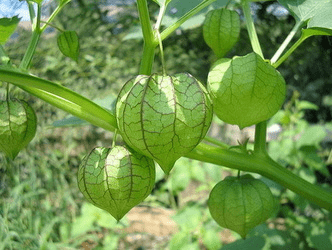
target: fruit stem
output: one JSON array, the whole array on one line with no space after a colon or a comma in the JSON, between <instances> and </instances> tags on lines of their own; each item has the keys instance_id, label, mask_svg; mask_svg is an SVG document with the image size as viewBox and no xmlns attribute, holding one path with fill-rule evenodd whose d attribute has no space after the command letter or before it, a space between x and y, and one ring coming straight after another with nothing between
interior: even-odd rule
<instances>
[{"instance_id":1,"label":"fruit stem","mask_svg":"<svg viewBox=\"0 0 332 250\"><path fill-rule=\"evenodd\" d=\"M254 153L257 154L262 154L266 155L268 154L266 148L266 139L267 123L268 122L264 121L257 124L256 123L255 130L255 134Z\"/></svg>"},{"instance_id":2,"label":"fruit stem","mask_svg":"<svg viewBox=\"0 0 332 250\"><path fill-rule=\"evenodd\" d=\"M118 129L115 129L113 136L112 147L113 149L115 146L118 133Z\"/></svg>"},{"instance_id":3,"label":"fruit stem","mask_svg":"<svg viewBox=\"0 0 332 250\"><path fill-rule=\"evenodd\" d=\"M250 5L249 0L242 0L241 3L245 18L248 32L251 44L254 52L261 56L264 59L263 53L259 42L257 34L255 28L251 13Z\"/></svg>"},{"instance_id":4,"label":"fruit stem","mask_svg":"<svg viewBox=\"0 0 332 250\"><path fill-rule=\"evenodd\" d=\"M163 17L165 14L166 9L166 5L165 4L161 6L160 10L155 27L155 33L156 33L159 45L161 61L162 67L163 75L166 76L166 68L164 54L162 41L160 32L160 28Z\"/></svg>"},{"instance_id":5,"label":"fruit stem","mask_svg":"<svg viewBox=\"0 0 332 250\"><path fill-rule=\"evenodd\" d=\"M152 67L154 59L155 53L155 47L159 44L155 41L154 32L150 21L150 17L147 2L146 0L137 0L137 6L143 34L144 45L139 74L150 75L152 71Z\"/></svg>"}]
</instances>

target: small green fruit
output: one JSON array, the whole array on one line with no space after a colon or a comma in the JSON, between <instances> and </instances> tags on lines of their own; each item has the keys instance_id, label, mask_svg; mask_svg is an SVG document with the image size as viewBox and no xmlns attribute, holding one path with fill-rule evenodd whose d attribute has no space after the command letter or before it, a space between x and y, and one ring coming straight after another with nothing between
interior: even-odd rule
<instances>
[{"instance_id":1,"label":"small green fruit","mask_svg":"<svg viewBox=\"0 0 332 250\"><path fill-rule=\"evenodd\" d=\"M231 124L238 125L241 129L245 127L253 125L271 118L281 107L285 98L286 88L285 81L279 72L273 66L266 62L258 55L254 53L249 54L241 57L237 56L232 59L221 58L213 65L208 77L208 90L213 101L214 107L214 111L219 118L225 122Z\"/></svg>"},{"instance_id":2,"label":"small green fruit","mask_svg":"<svg viewBox=\"0 0 332 250\"><path fill-rule=\"evenodd\" d=\"M202 84L192 76L188 74L182 73L171 76L154 75L150 76L140 75L127 82L122 89L119 94L116 107L116 112L118 127L125 142L131 147L138 152L154 159L161 167L166 174L169 173L177 159L194 149L199 142L203 139L208 130L211 123L213 113L210 98L207 92Z\"/></svg>"},{"instance_id":3,"label":"small green fruit","mask_svg":"<svg viewBox=\"0 0 332 250\"><path fill-rule=\"evenodd\" d=\"M33 109L28 103L22 100L15 99L11 100L5 101L0 101L0 151L3 151L9 158L13 160L17 156L21 149L27 146L30 141L34 138L36 132L37 124L37 118Z\"/></svg>"},{"instance_id":4,"label":"small green fruit","mask_svg":"<svg viewBox=\"0 0 332 250\"><path fill-rule=\"evenodd\" d=\"M250 174L239 177L226 177L224 180L219 182L212 190L209 197L208 205L211 215L216 222L222 227L230 229L240 234L242 238L245 238L248 232L253 228L267 220L272 215L275 210L275 200L269 188L261 181L253 178Z\"/></svg>"},{"instance_id":5,"label":"small green fruit","mask_svg":"<svg viewBox=\"0 0 332 250\"><path fill-rule=\"evenodd\" d=\"M204 39L207 44L214 52L217 56L219 58L223 57L236 43L238 41L240 32L240 18L237 12L223 8L223 9L210 10L207 15L204 22L203 27L203 35Z\"/></svg>"},{"instance_id":6,"label":"small green fruit","mask_svg":"<svg viewBox=\"0 0 332 250\"><path fill-rule=\"evenodd\" d=\"M109 212L118 222L126 213L145 199L151 192L154 186L155 178L155 168L153 160L132 150L122 146L116 146L111 148L98 147L92 150L83 160L79 167L78 176L78 185L85 198L94 205Z\"/></svg>"}]
</instances>

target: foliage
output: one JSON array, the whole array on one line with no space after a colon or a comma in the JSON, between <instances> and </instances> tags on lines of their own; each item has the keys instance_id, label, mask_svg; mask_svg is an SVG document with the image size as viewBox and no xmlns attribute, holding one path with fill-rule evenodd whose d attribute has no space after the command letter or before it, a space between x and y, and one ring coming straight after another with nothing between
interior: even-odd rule
<instances>
[{"instance_id":1,"label":"foliage","mask_svg":"<svg viewBox=\"0 0 332 250\"><path fill-rule=\"evenodd\" d=\"M180 230L169 242L169 249L219 249L223 244L219 238L221 229L216 226L206 208L206 198L181 203L181 194L191 182L199 183L198 190L208 192L223 178L220 168L212 163L259 173L270 178L254 175L266 183L281 203L281 209L276 216L282 218L281 230L271 229L271 225L277 226L277 220L273 219L253 230L244 241L237 241L224 247L232 249L244 248L249 249L251 244L261 249L308 248L322 249L330 244L331 218L327 211L288 190L284 186L291 188L300 193L306 188L296 188L296 182L291 183L290 171L303 178L296 181L307 180L330 191L331 179L327 159L330 152L322 142L326 135L328 126L311 126L303 119L306 111L317 110L317 106L305 101L300 101L296 95L270 122L283 124L283 131L279 139L269 143L269 154L278 165L288 169L279 179L267 171L274 165L269 161L258 162L259 158L255 156L262 148L259 144L265 140L259 132L267 129L261 124L256 127L256 138L253 150L248 150L241 145L241 150L229 149L219 141L214 147L203 143L186 156L200 161L180 158L168 177L157 171L157 185L145 204L176 208L178 212L174 219L178 223ZM77 248L86 246L111 249L116 249L125 238L121 231L127 222L119 225L104 212L83 202L75 183L78 164L84 153L97 144L109 146L111 139L109 132L101 132L95 127L78 128L76 134L72 128L60 128L61 136L53 135L54 131L44 132L28 146L28 154L20 154L14 163L1 158L1 162L6 164L6 169L1 169L1 185L5 186L1 191L0 219L2 223L0 240L5 243L0 247L32 249L36 248L53 249L65 247ZM74 8L64 8L60 17L51 23L58 29L75 29L80 39L81 51L76 63L63 56L59 57L59 51L55 46L55 36L40 42L35 55L31 72L93 98L98 97L98 103L107 108L107 114L111 117L114 110L114 96L127 79L136 73L141 54L142 41L128 40L122 41L131 26L128 20L109 24L105 23L105 15L92 0L80 9L87 15L82 15ZM215 60L203 43L202 27L182 31L181 36L174 34L170 37L170 26L163 22L165 28L161 33L165 49L160 51L160 63L172 73L180 69L189 69L205 82L209 64ZM32 59L26 59L22 65L18 59L29 57L16 42L5 46L8 57L1 56L1 77L40 97L38 86L52 86L66 94L74 92L37 77L28 76L24 72ZM274 45L280 44L281 33L286 27L277 23L277 32L263 22L273 21L262 18L257 22L258 33L268 37L261 39L263 51L272 56L276 49L264 40L272 39ZM28 98L41 118L40 127L66 115L11 87L11 94ZM253 42L253 31L248 28L250 37L242 29L239 44L229 55L249 53L251 49L244 43ZM298 43L308 44L308 35L321 35L329 32L305 33L314 27L309 23L314 22L317 28L317 17L311 16L310 22L301 18L296 21L308 27L298 38ZM82 118L100 116L101 109L85 99L87 106L81 104L82 112L73 113ZM148 59L145 46L140 72L148 75L150 70L160 71L159 62L152 66L153 57ZM282 58L276 62L292 66L279 69L295 84L292 69L296 70L299 62L290 64ZM77 119L70 118L59 121L59 125L86 124ZM179 1L155 1L161 6L180 5ZM14 80L7 76L12 62L21 67L10 72L11 76L20 80ZM139 21L129 10L126 17L134 23ZM308 190L315 190L318 197L324 190L309 185ZM186 29L202 17L204 12L188 25L181 26ZM21 43L28 41L30 37L25 31ZM70 4L74 7L76 2L61 1L59 5ZM301 49L291 55L318 49ZM33 32L32 40L38 38L38 29ZM149 36L149 31L143 29L144 40ZM70 112L72 107L62 104L64 110ZM322 22L318 21L319 28L329 28ZM150 4L150 11L157 10L156 4ZM321 81L323 86L330 76L326 75ZM181 19L173 17L176 25L181 23ZM155 47L161 41L149 40ZM243 8L246 19L248 19L248 8ZM188 3L183 3L185 14L188 10ZM311 54L302 53L307 62ZM151 19L158 23L160 14ZM247 167L253 162L257 163L255 168ZM166 65L163 61L163 50L167 60ZM99 126L94 119L87 120ZM211 1L204 1L199 8ZM145 13L141 6L138 13ZM283 187L269 179L282 183ZM256 53L258 44L253 44ZM304 131L299 140L298 133ZM140 15L141 20L148 16ZM79 101L84 100L77 94ZM266 7L270 3L261 3ZM63 141L59 145L59 136ZM45 93L51 89L44 88ZM65 96L58 95L59 100Z\"/></svg>"}]
</instances>

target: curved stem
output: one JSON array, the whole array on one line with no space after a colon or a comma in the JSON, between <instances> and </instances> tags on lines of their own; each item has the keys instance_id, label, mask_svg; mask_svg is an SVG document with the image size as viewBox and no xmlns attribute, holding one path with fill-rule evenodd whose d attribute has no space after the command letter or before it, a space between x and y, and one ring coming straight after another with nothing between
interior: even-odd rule
<instances>
[{"instance_id":1,"label":"curved stem","mask_svg":"<svg viewBox=\"0 0 332 250\"><path fill-rule=\"evenodd\" d=\"M281 166L270 158L268 156L264 157L261 155L248 155L229 150L227 150L202 143L200 143L195 149L186 155L186 157L197 160L212 163L217 165L226 166L226 167L243 171L257 173L270 179L299 194L310 201L332 212L332 193L327 191L324 189L308 182Z\"/></svg>"},{"instance_id":2,"label":"curved stem","mask_svg":"<svg viewBox=\"0 0 332 250\"><path fill-rule=\"evenodd\" d=\"M95 103L71 90L60 85L40 78L17 71L13 71L0 68L0 80L8 82L13 84L43 100L57 107L91 123L92 124L103 128L110 131L114 131L117 127L115 115L109 112Z\"/></svg>"}]
</instances>

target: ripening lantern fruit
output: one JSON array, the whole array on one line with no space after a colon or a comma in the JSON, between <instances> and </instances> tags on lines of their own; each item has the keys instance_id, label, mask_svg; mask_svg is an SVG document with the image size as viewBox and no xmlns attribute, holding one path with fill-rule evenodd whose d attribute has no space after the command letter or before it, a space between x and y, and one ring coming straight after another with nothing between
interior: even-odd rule
<instances>
[{"instance_id":1,"label":"ripening lantern fruit","mask_svg":"<svg viewBox=\"0 0 332 250\"><path fill-rule=\"evenodd\" d=\"M211 123L213 112L210 98L204 86L190 74L181 73L173 76L166 76L154 74L150 76L140 75L128 81L121 90L118 97L116 107L116 112L118 127L125 142L136 151L153 159L157 162L166 174L169 173L177 159L194 149L199 142L203 139L208 130Z\"/></svg>"},{"instance_id":2,"label":"ripening lantern fruit","mask_svg":"<svg viewBox=\"0 0 332 250\"><path fill-rule=\"evenodd\" d=\"M269 188L261 181L253 178L250 174L238 177L232 177L228 176L224 180L219 182L211 191L208 201L209 210L213 219L222 227L230 229L240 234L242 238L245 238L248 232L255 227L265 221L270 217L271 217L275 210L275 200Z\"/></svg>"},{"instance_id":3,"label":"ripening lantern fruit","mask_svg":"<svg viewBox=\"0 0 332 250\"><path fill-rule=\"evenodd\" d=\"M36 132L37 124L37 118L33 109L28 103L23 100L13 99L12 100L0 101L0 151L3 151L6 155L8 157L13 160L17 156L21 149L27 146L30 141L34 138Z\"/></svg>"},{"instance_id":4,"label":"ripening lantern fruit","mask_svg":"<svg viewBox=\"0 0 332 250\"><path fill-rule=\"evenodd\" d=\"M222 58L227 52L231 50L238 40L240 33L240 19L239 14L235 11L230 10L224 8L212 10L207 14L203 25L203 36L206 43L211 48L218 58Z\"/></svg>"},{"instance_id":5,"label":"ripening lantern fruit","mask_svg":"<svg viewBox=\"0 0 332 250\"><path fill-rule=\"evenodd\" d=\"M208 90L213 102L215 114L223 121L230 124L238 125L241 129L245 127L253 125L271 118L281 107L284 101L286 92L286 86L284 78L281 75L272 65L265 61L257 54L253 52L245 56L236 56L231 59L225 58L219 59L212 67L208 76Z\"/></svg>"},{"instance_id":6,"label":"ripening lantern fruit","mask_svg":"<svg viewBox=\"0 0 332 250\"><path fill-rule=\"evenodd\" d=\"M107 211L118 221L130 210L144 200L151 192L154 186L155 180L155 166L153 160L134 151L126 147L120 146L116 146L112 148L98 147L92 150L83 160L79 167L78 176L78 185L80 190L88 201L98 207Z\"/></svg>"}]
</instances>

